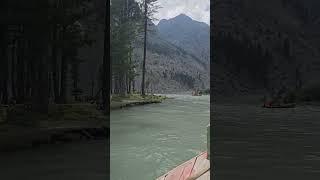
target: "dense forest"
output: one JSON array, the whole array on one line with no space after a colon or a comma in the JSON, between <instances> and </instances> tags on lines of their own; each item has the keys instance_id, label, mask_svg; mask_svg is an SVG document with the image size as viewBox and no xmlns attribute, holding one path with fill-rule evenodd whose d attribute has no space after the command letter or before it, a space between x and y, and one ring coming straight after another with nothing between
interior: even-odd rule
<instances>
[{"instance_id":1,"label":"dense forest","mask_svg":"<svg viewBox=\"0 0 320 180\"><path fill-rule=\"evenodd\" d=\"M145 22L151 18L156 9L155 0L148 0L139 3L133 0L102 1L98 0L50 0L46 1L38 0L27 1L17 0L7 0L1 2L1 15L0 36L1 40L0 67L0 102L5 105L12 104L30 104L32 111L44 113L48 112L49 104L63 104L87 101L100 101L103 108L107 110L109 102L109 88L111 93L124 95L133 91L132 82L134 81L136 64L131 61L132 57L133 40L144 31L144 39L147 35L147 30ZM104 29L104 52L98 55L100 64L97 80L98 88L93 88L90 94L84 92L79 85L81 79L79 67L82 63L90 61L79 56L81 48L90 47L94 42L93 34L97 31L98 26ZM144 83L142 83L141 92L144 93Z\"/></svg>"},{"instance_id":2,"label":"dense forest","mask_svg":"<svg viewBox=\"0 0 320 180\"><path fill-rule=\"evenodd\" d=\"M257 2L252 0L242 1L238 0L222 1L218 0L214 2L214 16L220 17L215 19L213 35L213 61L214 65L213 76L213 81L215 92L220 93L219 90L223 89L230 94L234 94L240 91L248 93L259 91L263 91L267 93L273 93L284 87L290 92L296 94L311 94L306 92L316 92L320 83L317 77L319 74L319 30L319 19L320 15L318 10L320 3L316 1L283 0L281 1L273 0L266 2ZM312 99L316 99L315 95Z\"/></svg>"},{"instance_id":3,"label":"dense forest","mask_svg":"<svg viewBox=\"0 0 320 180\"><path fill-rule=\"evenodd\" d=\"M91 42L89 36L92 30L89 23L87 27L82 26L82 21L91 16L94 11L92 4L88 1L83 0L71 1L64 1L60 0L54 1L41 1L35 0L27 2L17 0L13 1L4 1L2 7L1 39L1 90L0 92L2 104L16 104L31 103L33 111L47 113L49 103L67 103L67 89L68 73L71 74L70 79L72 82L71 94L76 98L81 92L77 85L79 80L78 76L78 67L82 60L77 57L79 47L90 45Z\"/></svg>"}]
</instances>

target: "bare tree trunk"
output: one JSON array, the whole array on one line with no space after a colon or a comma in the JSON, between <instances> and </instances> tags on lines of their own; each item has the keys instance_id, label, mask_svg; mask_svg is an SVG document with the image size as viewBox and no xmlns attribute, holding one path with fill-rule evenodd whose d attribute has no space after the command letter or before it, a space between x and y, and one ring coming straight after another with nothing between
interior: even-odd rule
<instances>
[{"instance_id":1,"label":"bare tree trunk","mask_svg":"<svg viewBox=\"0 0 320 180\"><path fill-rule=\"evenodd\" d=\"M7 49L6 32L6 26L2 26L4 27L1 27L1 31L2 31L0 35L1 35L1 40L2 38L1 45L1 71L2 75L1 88L2 97L1 99L3 104L7 104L8 102L8 65Z\"/></svg>"},{"instance_id":2,"label":"bare tree trunk","mask_svg":"<svg viewBox=\"0 0 320 180\"><path fill-rule=\"evenodd\" d=\"M127 84L128 84L128 92L130 95L131 91L131 87L132 79L134 78L132 74L129 75L131 76L129 76ZM130 68L133 68L131 67L132 63L132 45L130 44L129 59ZM130 70L131 72L131 69Z\"/></svg>"},{"instance_id":3,"label":"bare tree trunk","mask_svg":"<svg viewBox=\"0 0 320 180\"><path fill-rule=\"evenodd\" d=\"M16 49L15 44L16 46L16 40L13 40L12 44L11 53L11 87L12 97L15 98L16 98L16 94L15 79L15 71L16 73L15 65Z\"/></svg>"},{"instance_id":4,"label":"bare tree trunk","mask_svg":"<svg viewBox=\"0 0 320 180\"><path fill-rule=\"evenodd\" d=\"M24 40L20 40L18 41L17 56L17 103L21 103L24 102L25 92L24 86L25 78L25 63L24 59L25 43L24 45L25 41Z\"/></svg>"},{"instance_id":5,"label":"bare tree trunk","mask_svg":"<svg viewBox=\"0 0 320 180\"><path fill-rule=\"evenodd\" d=\"M132 80L132 90L134 93L135 89L135 80Z\"/></svg>"},{"instance_id":6,"label":"bare tree trunk","mask_svg":"<svg viewBox=\"0 0 320 180\"><path fill-rule=\"evenodd\" d=\"M60 75L61 79L60 90L60 103L66 103L66 102L67 96L66 98L67 90L67 68L68 70L67 58L65 54L62 54L61 63L61 73ZM64 51L63 53L65 53Z\"/></svg>"},{"instance_id":7,"label":"bare tree trunk","mask_svg":"<svg viewBox=\"0 0 320 180\"><path fill-rule=\"evenodd\" d=\"M124 72L122 70L119 74L119 83L118 81L119 85L119 93L121 96L125 96L126 94L127 89L126 86L126 77Z\"/></svg>"},{"instance_id":8,"label":"bare tree trunk","mask_svg":"<svg viewBox=\"0 0 320 180\"><path fill-rule=\"evenodd\" d=\"M63 104L64 103L66 103L67 99L66 95L67 93L67 73L68 67L67 58L64 45L63 45L62 49L61 62L61 70L60 75L61 79L60 84L60 100L59 102ZM61 33L61 38L64 44L65 34L66 29L64 26Z\"/></svg>"},{"instance_id":9,"label":"bare tree trunk","mask_svg":"<svg viewBox=\"0 0 320 180\"><path fill-rule=\"evenodd\" d=\"M111 68L110 67L110 62L106 62L108 61L107 54L108 54L107 51L109 51L108 45L109 39L109 33L108 28L110 24L110 21L108 12L109 4L110 6L109 1L106 1L105 8L105 21L104 44L104 50L103 61L102 80L102 101L105 112L107 115L110 111L109 103L110 99L109 97L110 95L110 91L108 92L109 87L110 89L110 74L108 74L108 72Z\"/></svg>"},{"instance_id":10,"label":"bare tree trunk","mask_svg":"<svg viewBox=\"0 0 320 180\"><path fill-rule=\"evenodd\" d=\"M59 99L59 86L58 71L57 65L58 67L57 52L57 45L56 43L58 39L58 30L56 25L54 25L53 30L53 37L52 54L52 76L53 84L54 98L54 102L57 103L58 103Z\"/></svg>"},{"instance_id":11,"label":"bare tree trunk","mask_svg":"<svg viewBox=\"0 0 320 180\"><path fill-rule=\"evenodd\" d=\"M32 58L33 67L32 74L33 72L33 77L32 84L33 82L32 91L33 107L34 105L33 111L39 113L43 114L47 114L48 112L48 103L49 105L48 96L48 32L47 25L43 18L43 20L40 24L42 28L39 28L39 26L36 26L33 28L34 32L35 30L33 39L34 43L33 48L33 60Z\"/></svg>"},{"instance_id":12,"label":"bare tree trunk","mask_svg":"<svg viewBox=\"0 0 320 180\"><path fill-rule=\"evenodd\" d=\"M95 96L94 95L94 88L95 84L94 83L94 79L90 80L92 81L91 84L91 97Z\"/></svg>"},{"instance_id":13,"label":"bare tree trunk","mask_svg":"<svg viewBox=\"0 0 320 180\"><path fill-rule=\"evenodd\" d=\"M26 65L27 63L26 70L26 95L29 99L31 96L31 92L32 84L31 86L32 82L31 84L32 80L32 61L31 59L27 59ZM30 41L27 41L27 50L31 50L31 45Z\"/></svg>"},{"instance_id":14,"label":"bare tree trunk","mask_svg":"<svg viewBox=\"0 0 320 180\"><path fill-rule=\"evenodd\" d=\"M141 91L142 96L146 95L145 94L145 73L146 69L145 71L146 57L146 51L147 35L147 20L148 22L147 13L147 0L145 0L144 3L144 16L145 20L144 25L144 50L143 61L142 74Z\"/></svg>"}]
</instances>

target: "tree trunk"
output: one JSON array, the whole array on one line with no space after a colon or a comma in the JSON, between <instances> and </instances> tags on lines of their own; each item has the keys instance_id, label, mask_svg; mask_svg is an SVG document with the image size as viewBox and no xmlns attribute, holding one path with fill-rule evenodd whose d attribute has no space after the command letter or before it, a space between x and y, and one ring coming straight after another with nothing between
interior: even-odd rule
<instances>
[{"instance_id":1,"label":"tree trunk","mask_svg":"<svg viewBox=\"0 0 320 180\"><path fill-rule=\"evenodd\" d=\"M67 102L67 73L68 67L67 58L65 50L65 35L66 27L63 27L61 34L61 39L63 43L61 51L62 51L61 60L61 68L60 75L61 79L60 84L60 100L59 102L63 104Z\"/></svg>"},{"instance_id":2,"label":"tree trunk","mask_svg":"<svg viewBox=\"0 0 320 180\"><path fill-rule=\"evenodd\" d=\"M58 73L57 69L58 65L57 55L58 51L57 44L56 45L58 38L58 32L57 25L54 25L53 30L53 37L52 54L52 76L53 84L54 98L54 102L57 103L58 103L59 99L59 84Z\"/></svg>"},{"instance_id":3,"label":"tree trunk","mask_svg":"<svg viewBox=\"0 0 320 180\"><path fill-rule=\"evenodd\" d=\"M11 86L12 98L16 98L16 94L15 79L15 75L16 71L15 66L16 66L15 61L16 53L16 49L15 44L16 46L16 40L13 40L11 51Z\"/></svg>"},{"instance_id":4,"label":"tree trunk","mask_svg":"<svg viewBox=\"0 0 320 180\"><path fill-rule=\"evenodd\" d=\"M122 71L120 71L119 74L119 93L121 96L125 96L127 91L126 80L126 73Z\"/></svg>"},{"instance_id":5,"label":"tree trunk","mask_svg":"<svg viewBox=\"0 0 320 180\"><path fill-rule=\"evenodd\" d=\"M64 104L65 102L66 104L67 99L66 95L67 91L66 92L67 88L66 90L67 82L67 68L68 70L67 58L65 54L64 49L63 52L61 60L61 71L60 78L61 76L60 93L60 103Z\"/></svg>"},{"instance_id":6,"label":"tree trunk","mask_svg":"<svg viewBox=\"0 0 320 180\"><path fill-rule=\"evenodd\" d=\"M39 69L41 69L39 73L39 82L38 93L39 97L38 102L39 107L37 108L38 112L44 113L48 114L49 96L48 77L48 63L47 52L44 50L43 56L39 57ZM44 48L48 47L46 46L48 45L44 44Z\"/></svg>"},{"instance_id":7,"label":"tree trunk","mask_svg":"<svg viewBox=\"0 0 320 180\"><path fill-rule=\"evenodd\" d=\"M94 85L94 79L92 79L91 86L91 97L95 96L94 95L94 87L95 83Z\"/></svg>"},{"instance_id":8,"label":"tree trunk","mask_svg":"<svg viewBox=\"0 0 320 180\"><path fill-rule=\"evenodd\" d=\"M109 1L106 1L105 8L105 22L104 40L104 50L103 61L102 80L102 97L103 109L104 109L106 114L109 114L110 110L109 103L110 99L109 94L110 96L110 89L108 92L108 90L110 87L110 74L108 74L108 72L111 68L110 67L110 62L108 62L107 52L109 51L108 45L109 41L109 35L110 35L108 30L110 25L110 21L108 11L109 13Z\"/></svg>"},{"instance_id":9,"label":"tree trunk","mask_svg":"<svg viewBox=\"0 0 320 180\"><path fill-rule=\"evenodd\" d=\"M129 79L128 86L128 92L130 95L131 91L131 83L132 83L131 79Z\"/></svg>"},{"instance_id":10,"label":"tree trunk","mask_svg":"<svg viewBox=\"0 0 320 180\"><path fill-rule=\"evenodd\" d=\"M26 64L27 64L26 67L26 97L30 98L32 96L31 94L32 90L31 92L32 84L32 77L33 79L32 71L33 65L32 67L32 62L31 58L28 58ZM31 49L31 45L30 41L27 41L27 50L33 50Z\"/></svg>"},{"instance_id":11,"label":"tree trunk","mask_svg":"<svg viewBox=\"0 0 320 180\"><path fill-rule=\"evenodd\" d=\"M145 71L146 57L146 51L147 35L147 19L148 21L147 16L147 0L145 0L144 3L144 10L145 8L144 16L145 20L144 25L144 48L143 61L142 74L141 91L142 96L146 95L145 94L145 73L146 69Z\"/></svg>"},{"instance_id":12,"label":"tree trunk","mask_svg":"<svg viewBox=\"0 0 320 180\"><path fill-rule=\"evenodd\" d=\"M33 54L32 62L33 66L32 74L33 72L32 89L32 99L33 111L37 113L46 114L48 113L48 108L49 102L48 95L48 55L49 33L48 35L49 30L47 22L44 17L38 24L33 27L33 40L32 38L33 46L32 50ZM38 27L41 26L41 28Z\"/></svg>"},{"instance_id":13,"label":"tree trunk","mask_svg":"<svg viewBox=\"0 0 320 180\"><path fill-rule=\"evenodd\" d=\"M129 72L131 72L132 71L131 67L132 69L132 45L130 44L129 59L129 63L130 67ZM133 76L131 73L128 78L128 83L127 81L128 88L128 92L130 95L131 91L131 84Z\"/></svg>"},{"instance_id":14,"label":"tree trunk","mask_svg":"<svg viewBox=\"0 0 320 180\"><path fill-rule=\"evenodd\" d=\"M132 80L132 92L136 91L135 90L135 80Z\"/></svg>"},{"instance_id":15,"label":"tree trunk","mask_svg":"<svg viewBox=\"0 0 320 180\"><path fill-rule=\"evenodd\" d=\"M2 26L4 27L1 27L1 40L2 38L1 45L1 72L2 74L1 89L2 99L1 97L2 104L7 104L8 102L8 65L7 49L6 32L6 26Z\"/></svg>"},{"instance_id":16,"label":"tree trunk","mask_svg":"<svg viewBox=\"0 0 320 180\"><path fill-rule=\"evenodd\" d=\"M18 41L17 56L17 103L22 103L24 102L25 92L25 88L24 90L25 85L24 84L25 80L24 61L24 53L25 47L24 40L20 40Z\"/></svg>"}]
</instances>

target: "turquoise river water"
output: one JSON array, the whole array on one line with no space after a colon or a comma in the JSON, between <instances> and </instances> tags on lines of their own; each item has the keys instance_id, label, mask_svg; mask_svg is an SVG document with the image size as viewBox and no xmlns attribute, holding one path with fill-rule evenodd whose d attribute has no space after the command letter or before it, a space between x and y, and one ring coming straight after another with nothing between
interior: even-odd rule
<instances>
[{"instance_id":1,"label":"turquoise river water","mask_svg":"<svg viewBox=\"0 0 320 180\"><path fill-rule=\"evenodd\" d=\"M161 103L116 110L111 112L110 164L111 180L150 180L155 179L174 167L195 156L201 152L206 150L206 139L207 141L206 127L209 123L209 111L210 96L171 95L166 95L174 99L168 99Z\"/></svg>"}]
</instances>

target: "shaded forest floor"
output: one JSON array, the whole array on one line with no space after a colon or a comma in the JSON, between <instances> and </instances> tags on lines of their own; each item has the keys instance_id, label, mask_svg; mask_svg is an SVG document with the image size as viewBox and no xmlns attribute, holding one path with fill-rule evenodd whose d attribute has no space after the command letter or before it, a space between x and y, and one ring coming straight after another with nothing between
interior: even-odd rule
<instances>
[{"instance_id":1,"label":"shaded forest floor","mask_svg":"<svg viewBox=\"0 0 320 180\"><path fill-rule=\"evenodd\" d=\"M168 98L164 96L150 95L142 96L138 94L130 94L132 95L123 96L113 95L111 99L110 108L111 110L118 109L126 107L141 105L156 103L160 103L164 100Z\"/></svg>"},{"instance_id":2,"label":"shaded forest floor","mask_svg":"<svg viewBox=\"0 0 320 180\"><path fill-rule=\"evenodd\" d=\"M53 104L49 106L49 113L45 115L33 113L26 110L24 105L16 105L12 107L0 107L0 151L13 150L29 147L37 146L43 144L51 144L81 140L85 140L107 138L109 129L107 118L101 111L97 110L95 104L62 104L61 105Z\"/></svg>"},{"instance_id":3,"label":"shaded forest floor","mask_svg":"<svg viewBox=\"0 0 320 180\"><path fill-rule=\"evenodd\" d=\"M17 104L13 106L0 106L0 151L7 151L18 150L46 144L52 144L76 141L98 139L104 139L108 138L109 132L108 116L105 116L102 111L98 110L96 104L84 103L72 104L50 104L48 114L42 114L31 112L26 105L21 104ZM126 107L140 105L155 103L160 103L168 97L163 96L147 95L143 97L137 94L130 94L132 95L122 96L113 95L111 99L110 110Z\"/></svg>"}]
</instances>

